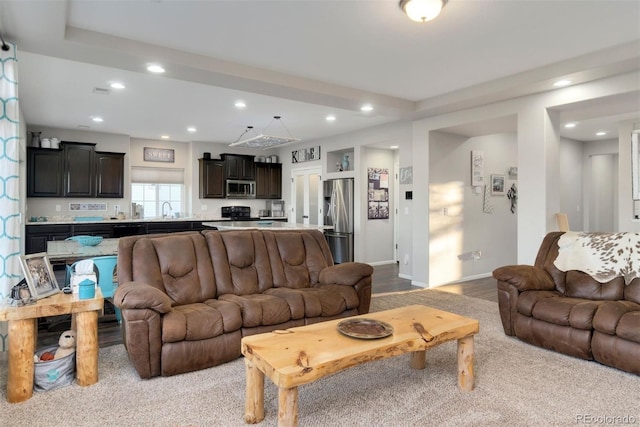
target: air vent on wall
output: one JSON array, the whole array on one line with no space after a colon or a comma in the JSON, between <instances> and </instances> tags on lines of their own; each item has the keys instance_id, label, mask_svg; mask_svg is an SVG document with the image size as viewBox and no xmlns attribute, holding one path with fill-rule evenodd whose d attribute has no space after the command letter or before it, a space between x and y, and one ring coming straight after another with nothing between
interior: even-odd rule
<instances>
[{"instance_id":1,"label":"air vent on wall","mask_svg":"<svg viewBox=\"0 0 640 427\"><path fill-rule=\"evenodd\" d=\"M94 87L93 89L93 93L95 94L108 95L110 94L110 90L106 88Z\"/></svg>"}]
</instances>

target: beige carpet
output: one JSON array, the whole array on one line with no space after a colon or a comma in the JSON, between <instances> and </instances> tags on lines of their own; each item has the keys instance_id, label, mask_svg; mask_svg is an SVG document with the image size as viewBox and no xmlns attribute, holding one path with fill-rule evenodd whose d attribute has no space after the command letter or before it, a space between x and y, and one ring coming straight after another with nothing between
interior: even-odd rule
<instances>
[{"instance_id":1,"label":"beige carpet","mask_svg":"<svg viewBox=\"0 0 640 427\"><path fill-rule=\"evenodd\" d=\"M347 370L299 389L299 425L304 426L568 426L579 424L613 424L612 420L626 420L640 424L640 377L590 362L583 361L530 346L505 336L500 325L497 304L438 291L426 290L373 297L372 309L376 311L416 303L428 305L478 319L482 329L476 337L476 389L472 392L461 392L456 385L456 343L448 343L427 352L427 370L415 371L408 368L408 355L374 362ZM28 401L18 404L6 404L6 358L0 366L0 426L243 426L244 396L244 364L242 359L214 368L173 377L141 381L129 363L123 347L119 345L100 349L100 382L87 388L73 385L52 391L37 393ZM277 421L277 389L266 379L265 396L266 417L260 426L275 426Z\"/></svg>"}]
</instances>

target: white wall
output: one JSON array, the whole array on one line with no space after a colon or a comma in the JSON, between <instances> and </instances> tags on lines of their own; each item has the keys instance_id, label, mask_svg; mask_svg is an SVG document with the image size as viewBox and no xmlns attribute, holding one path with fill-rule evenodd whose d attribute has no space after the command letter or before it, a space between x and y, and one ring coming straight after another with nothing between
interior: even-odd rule
<instances>
[{"instance_id":1,"label":"white wall","mask_svg":"<svg viewBox=\"0 0 640 427\"><path fill-rule=\"evenodd\" d=\"M639 90L640 73L634 72L580 85L541 93L431 117L413 122L412 154L415 162L428 160L432 134L442 129L513 115L517 116L517 139L519 206L519 215L517 229L517 263L530 264L534 262L541 241L546 233L556 228L555 213L560 210L559 125L558 115L553 109L571 103L601 99L604 103L609 96L632 93ZM413 242L413 280L416 284L427 283L430 277L429 270L435 267L428 262L429 223L415 214L412 222ZM619 199L620 213L619 229L640 229L640 224L630 220L632 209L630 184L631 180L630 166L621 157L619 167ZM414 191L413 210L426 212L429 208L429 192ZM630 134L633 123L629 122L623 130L623 123L620 128L620 152L630 152ZM429 184L429 173L428 168L414 168L414 181ZM624 214L629 216L622 220Z\"/></svg>"},{"instance_id":2,"label":"white wall","mask_svg":"<svg viewBox=\"0 0 640 427\"><path fill-rule=\"evenodd\" d=\"M584 142L563 138L560 140L559 155L560 178L559 182L560 188L560 207L559 212L566 213L568 218L569 225L571 230L586 230L583 226L583 211L585 211L583 203L583 177L585 160L583 156L584 146Z\"/></svg>"},{"instance_id":3,"label":"white wall","mask_svg":"<svg viewBox=\"0 0 640 427\"><path fill-rule=\"evenodd\" d=\"M517 164L517 136L512 133L499 134L470 138L433 131L430 136L429 191L429 223L430 227L429 242L429 286L486 276L494 269L504 264L516 264L516 245L517 213L511 213L511 202L506 195L488 195L487 200L491 213L484 210L485 196L484 191L477 193L471 185L471 150L483 151L485 159L484 168L485 182L490 186L490 175L505 175L505 191L509 190L514 184L517 189L517 180L509 178L508 170ZM476 251L476 260L472 255Z\"/></svg>"}]
</instances>

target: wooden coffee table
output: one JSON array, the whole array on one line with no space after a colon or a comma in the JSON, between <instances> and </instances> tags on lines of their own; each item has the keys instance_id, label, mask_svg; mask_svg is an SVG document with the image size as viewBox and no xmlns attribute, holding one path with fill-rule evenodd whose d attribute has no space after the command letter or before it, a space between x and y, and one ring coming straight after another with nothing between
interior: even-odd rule
<instances>
[{"instance_id":1,"label":"wooden coffee table","mask_svg":"<svg viewBox=\"0 0 640 427\"><path fill-rule=\"evenodd\" d=\"M245 423L257 423L264 419L264 380L265 374L279 389L278 426L297 426L298 386L312 382L323 377L366 362L411 353L410 367L414 369L424 369L426 365L426 350L448 341L457 340L458 385L461 390L470 391L474 388L474 354L473 337L479 330L479 321L422 305L413 305L354 317L349 319L366 318L385 322L393 327L393 335L377 339L360 339L347 336L338 331L337 326L345 318L246 337L242 338L242 353L245 357L246 373Z\"/></svg>"},{"instance_id":2,"label":"wooden coffee table","mask_svg":"<svg viewBox=\"0 0 640 427\"><path fill-rule=\"evenodd\" d=\"M103 310L103 299L100 289L96 289L96 296L91 299L79 299L77 294L66 294L60 293L38 300L35 304L18 307L6 307L0 308L0 321L9 321L9 328L7 401L13 403L25 401L32 396L34 379L34 355L37 338L37 319L42 317L72 314L72 323L76 332L76 372L77 383L82 386L92 385L98 381L98 339L97 328L98 312Z\"/></svg>"}]
</instances>

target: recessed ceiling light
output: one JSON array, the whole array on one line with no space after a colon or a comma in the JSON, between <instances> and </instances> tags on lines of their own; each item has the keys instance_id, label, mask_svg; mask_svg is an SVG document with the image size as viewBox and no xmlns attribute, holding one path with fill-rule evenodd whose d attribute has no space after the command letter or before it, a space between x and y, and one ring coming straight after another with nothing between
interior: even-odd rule
<instances>
[{"instance_id":1,"label":"recessed ceiling light","mask_svg":"<svg viewBox=\"0 0 640 427\"><path fill-rule=\"evenodd\" d=\"M331 122L336 120L336 119L335 115L330 115L326 116L326 121L331 121Z\"/></svg>"},{"instance_id":2,"label":"recessed ceiling light","mask_svg":"<svg viewBox=\"0 0 640 427\"><path fill-rule=\"evenodd\" d=\"M553 83L553 86L556 87L562 87L570 85L572 83L570 80L566 80L562 79L564 80L559 80Z\"/></svg>"},{"instance_id":3,"label":"recessed ceiling light","mask_svg":"<svg viewBox=\"0 0 640 427\"><path fill-rule=\"evenodd\" d=\"M572 122L571 123L567 123L563 126L566 128L572 128L576 127L577 124Z\"/></svg>"},{"instance_id":4,"label":"recessed ceiling light","mask_svg":"<svg viewBox=\"0 0 640 427\"><path fill-rule=\"evenodd\" d=\"M157 64L151 64L147 66L147 70L150 72L155 73L164 73L165 71L165 69L161 66Z\"/></svg>"},{"instance_id":5,"label":"recessed ceiling light","mask_svg":"<svg viewBox=\"0 0 640 427\"><path fill-rule=\"evenodd\" d=\"M608 133L604 131L600 131L596 133L596 136L603 136L607 134Z\"/></svg>"},{"instance_id":6,"label":"recessed ceiling light","mask_svg":"<svg viewBox=\"0 0 640 427\"><path fill-rule=\"evenodd\" d=\"M236 101L234 105L235 105L236 108L244 108L246 107L246 103L243 101Z\"/></svg>"},{"instance_id":7,"label":"recessed ceiling light","mask_svg":"<svg viewBox=\"0 0 640 427\"><path fill-rule=\"evenodd\" d=\"M395 149L399 148L398 145L394 145L390 146L391 149Z\"/></svg>"},{"instance_id":8,"label":"recessed ceiling light","mask_svg":"<svg viewBox=\"0 0 640 427\"><path fill-rule=\"evenodd\" d=\"M110 84L110 87L116 89L125 89L125 85L122 83L118 82L114 82Z\"/></svg>"},{"instance_id":9,"label":"recessed ceiling light","mask_svg":"<svg viewBox=\"0 0 640 427\"><path fill-rule=\"evenodd\" d=\"M198 130L194 127L187 127L187 131L191 133L193 133L197 131Z\"/></svg>"},{"instance_id":10,"label":"recessed ceiling light","mask_svg":"<svg viewBox=\"0 0 640 427\"><path fill-rule=\"evenodd\" d=\"M361 111L366 112L374 111L373 110L373 106L369 105L370 104L366 104L361 107Z\"/></svg>"},{"instance_id":11,"label":"recessed ceiling light","mask_svg":"<svg viewBox=\"0 0 640 427\"><path fill-rule=\"evenodd\" d=\"M96 117L92 117L92 121L96 122L100 123L98 122L102 122L104 121L103 118L95 116Z\"/></svg>"},{"instance_id":12,"label":"recessed ceiling light","mask_svg":"<svg viewBox=\"0 0 640 427\"><path fill-rule=\"evenodd\" d=\"M171 137L168 135L161 135L161 139L168 139Z\"/></svg>"}]
</instances>

